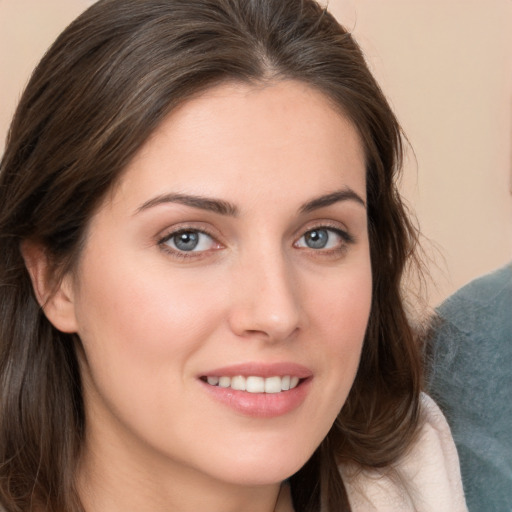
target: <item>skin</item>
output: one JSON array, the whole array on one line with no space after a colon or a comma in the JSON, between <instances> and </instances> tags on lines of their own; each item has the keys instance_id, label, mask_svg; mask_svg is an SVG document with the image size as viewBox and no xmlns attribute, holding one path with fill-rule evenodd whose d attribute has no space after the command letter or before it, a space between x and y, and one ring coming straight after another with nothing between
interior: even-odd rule
<instances>
[{"instance_id":1,"label":"skin","mask_svg":"<svg viewBox=\"0 0 512 512\"><path fill-rule=\"evenodd\" d=\"M90 222L86 244L76 269L64 278L58 292L44 308L49 318L61 330L78 333L83 345L79 351L88 431L79 473L79 487L86 509L107 511L207 511L216 512L292 510L286 487L275 505L281 483L303 465L327 433L344 402L355 377L370 309L371 275L367 228L364 154L356 129L318 92L299 82L284 81L265 85L223 84L182 105L165 120L136 156ZM304 365L312 373L304 400L290 412L273 417L252 417L212 398L199 377L213 369L246 362L271 363L284 361ZM237 212L229 215L171 201L161 201L162 194L185 194L227 201ZM177 250L172 234L181 229L205 231L198 249L184 255ZM329 241L327 248L309 248L304 235L327 225ZM347 195L331 204L304 210L304 204L339 190ZM37 286L39 265L37 257L31 271ZM335 231L348 232L349 242Z\"/></svg>"}]
</instances>

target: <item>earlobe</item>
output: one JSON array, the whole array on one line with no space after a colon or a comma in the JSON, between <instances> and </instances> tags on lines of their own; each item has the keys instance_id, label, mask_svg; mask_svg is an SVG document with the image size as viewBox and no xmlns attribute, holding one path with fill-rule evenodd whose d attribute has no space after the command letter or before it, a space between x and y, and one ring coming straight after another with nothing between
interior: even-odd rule
<instances>
[{"instance_id":1,"label":"earlobe","mask_svg":"<svg viewBox=\"0 0 512 512\"><path fill-rule=\"evenodd\" d=\"M37 300L49 321L60 331L71 333L77 332L77 324L76 320L72 278L71 274L65 274L60 281L55 282L54 276L48 256L47 252L42 244L26 240L22 242L20 249L27 269L31 279L35 295Z\"/></svg>"}]
</instances>

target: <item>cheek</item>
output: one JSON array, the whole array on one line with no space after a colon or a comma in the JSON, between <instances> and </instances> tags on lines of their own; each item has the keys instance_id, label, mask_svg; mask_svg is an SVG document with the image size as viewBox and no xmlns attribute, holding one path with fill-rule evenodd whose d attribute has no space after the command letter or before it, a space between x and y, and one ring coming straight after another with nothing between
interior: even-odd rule
<instances>
[{"instance_id":1,"label":"cheek","mask_svg":"<svg viewBox=\"0 0 512 512\"><path fill-rule=\"evenodd\" d=\"M328 332L325 337L330 340L329 349L326 353L331 359L330 364L336 366L333 370L338 376L338 380L346 396L352 385L358 367L371 308L372 288L371 270L369 265L355 270L347 275L335 290L331 290L330 299L326 296L321 308L325 312L322 322Z\"/></svg>"},{"instance_id":2,"label":"cheek","mask_svg":"<svg viewBox=\"0 0 512 512\"><path fill-rule=\"evenodd\" d=\"M362 342L368 321L371 304L372 292L372 281L370 264L362 264L348 268L336 275L325 281L323 289L319 290L314 294L310 294L312 302L309 308L319 328L326 331L329 346L341 348L345 345Z\"/></svg>"},{"instance_id":3,"label":"cheek","mask_svg":"<svg viewBox=\"0 0 512 512\"><path fill-rule=\"evenodd\" d=\"M100 351L123 354L127 358L131 355L139 361L153 358L160 362L163 354L172 351L178 352L183 349L193 350L196 342L211 328L210 321L216 316L214 307L200 308L203 303L215 304L213 300L208 300L208 293L204 286L197 286L196 281L164 272L155 267L145 268L132 263L124 263L118 260L115 264L104 264L103 268L110 271L98 272L84 270L83 275L92 276L84 281L77 303L77 313L81 336L86 344L89 339L98 343ZM133 272L137 268L145 270Z\"/></svg>"},{"instance_id":4,"label":"cheek","mask_svg":"<svg viewBox=\"0 0 512 512\"><path fill-rule=\"evenodd\" d=\"M368 264L355 267L329 282L324 293L319 293L314 296L310 307L311 315L314 320L314 327L318 335L316 339L316 352L322 359L324 367L329 369L330 374L327 393L338 398L342 405L352 385L359 363L370 312L372 293L372 282L369 262Z\"/></svg>"},{"instance_id":5,"label":"cheek","mask_svg":"<svg viewBox=\"0 0 512 512\"><path fill-rule=\"evenodd\" d=\"M353 384L358 368L371 305L372 285L370 266L365 264L363 259L363 264L347 267L331 274L328 279L304 280L308 293L302 295L308 299L303 302L304 311L308 318L307 335L303 340L303 345L314 361L317 372L315 377L316 383L313 409L307 411L308 416L302 423L304 430L299 432L306 450L313 451L327 434L343 406ZM305 443L306 438L311 444Z\"/></svg>"},{"instance_id":6,"label":"cheek","mask_svg":"<svg viewBox=\"0 0 512 512\"><path fill-rule=\"evenodd\" d=\"M83 278L76 299L77 319L85 357L81 364L88 405L96 417L104 419L113 416L137 429L142 437L149 432L158 437L158 428L170 428L174 423L169 404L170 399L175 407L183 397L173 391L181 388L182 381L189 373L189 363L215 330L221 315L212 296L204 286L199 286L200 280L185 276L172 275L157 264L144 266L133 260L125 260L113 256L110 260L89 258L81 271ZM150 420L160 416L161 422Z\"/></svg>"}]
</instances>

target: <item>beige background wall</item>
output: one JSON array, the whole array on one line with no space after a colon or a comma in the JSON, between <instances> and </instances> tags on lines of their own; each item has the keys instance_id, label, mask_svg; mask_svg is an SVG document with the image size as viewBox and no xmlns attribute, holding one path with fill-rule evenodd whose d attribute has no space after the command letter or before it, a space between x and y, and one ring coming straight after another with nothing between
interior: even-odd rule
<instances>
[{"instance_id":1,"label":"beige background wall","mask_svg":"<svg viewBox=\"0 0 512 512\"><path fill-rule=\"evenodd\" d=\"M434 283L430 288L430 303L434 305L472 278L504 264L512 258L512 0L330 0L330 8L342 23L352 29L366 54L372 68L395 109L414 149L414 154L409 152L403 190L411 206L416 212L423 232L430 241L425 247L435 261L430 267ZM92 2L87 0L0 0L0 153L14 107L33 67L44 51L64 26Z\"/></svg>"}]
</instances>

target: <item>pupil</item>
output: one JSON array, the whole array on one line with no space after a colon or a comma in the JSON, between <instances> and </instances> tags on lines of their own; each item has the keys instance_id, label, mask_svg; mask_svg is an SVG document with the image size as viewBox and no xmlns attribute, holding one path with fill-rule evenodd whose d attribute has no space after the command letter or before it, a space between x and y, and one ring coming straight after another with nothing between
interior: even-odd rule
<instances>
[{"instance_id":1,"label":"pupil","mask_svg":"<svg viewBox=\"0 0 512 512\"><path fill-rule=\"evenodd\" d=\"M199 237L198 233L194 232L183 232L175 236L175 244L178 249L185 251L191 251L197 246L199 241Z\"/></svg>"},{"instance_id":2,"label":"pupil","mask_svg":"<svg viewBox=\"0 0 512 512\"><path fill-rule=\"evenodd\" d=\"M308 247L317 249L325 247L328 241L328 235L327 230L321 229L323 230L313 230L306 234L306 243Z\"/></svg>"}]
</instances>

